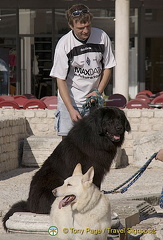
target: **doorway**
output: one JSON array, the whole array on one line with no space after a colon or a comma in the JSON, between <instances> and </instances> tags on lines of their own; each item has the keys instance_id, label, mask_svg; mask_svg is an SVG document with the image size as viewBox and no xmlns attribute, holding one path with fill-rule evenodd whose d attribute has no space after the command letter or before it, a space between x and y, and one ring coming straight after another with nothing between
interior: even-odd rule
<instances>
[{"instance_id":1,"label":"doorway","mask_svg":"<svg viewBox=\"0 0 163 240\"><path fill-rule=\"evenodd\" d=\"M153 93L157 93L158 92L163 91L163 38L146 38L145 41L145 75L146 89L150 89Z\"/></svg>"},{"instance_id":2,"label":"doorway","mask_svg":"<svg viewBox=\"0 0 163 240\"><path fill-rule=\"evenodd\" d=\"M52 38L50 37L37 37L31 36L27 37L25 36L21 36L20 44L21 46L21 85L20 83L21 89L21 94L28 93L29 95L29 93L33 94L36 98L41 98L45 96L49 96L53 95L52 88L52 78L49 76L52 65Z\"/></svg>"}]
</instances>

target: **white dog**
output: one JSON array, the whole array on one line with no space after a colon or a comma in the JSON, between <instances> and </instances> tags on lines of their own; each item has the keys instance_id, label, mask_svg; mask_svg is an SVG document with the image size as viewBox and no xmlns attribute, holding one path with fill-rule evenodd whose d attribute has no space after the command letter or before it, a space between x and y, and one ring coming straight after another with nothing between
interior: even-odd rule
<instances>
[{"instance_id":1,"label":"white dog","mask_svg":"<svg viewBox=\"0 0 163 240\"><path fill-rule=\"evenodd\" d=\"M81 168L81 164L77 164L74 170L73 175L65 180L63 185L53 190L53 194L57 197L52 206L50 216L52 225L58 227L58 233L57 237L63 240L65 239L68 240L105 240L107 239L108 231L111 226L111 213L109 199L92 183L94 175L94 169L92 166L83 176Z\"/></svg>"}]
</instances>

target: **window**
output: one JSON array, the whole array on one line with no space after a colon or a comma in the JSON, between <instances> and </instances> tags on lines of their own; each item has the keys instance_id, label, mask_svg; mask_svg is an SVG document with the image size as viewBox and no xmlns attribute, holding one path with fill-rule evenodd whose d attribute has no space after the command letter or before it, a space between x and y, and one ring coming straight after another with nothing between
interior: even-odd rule
<instances>
[{"instance_id":1,"label":"window","mask_svg":"<svg viewBox=\"0 0 163 240\"><path fill-rule=\"evenodd\" d=\"M16 34L16 10L7 10L3 9L1 10L0 11L0 34L4 34L2 35L9 34Z\"/></svg>"},{"instance_id":2,"label":"window","mask_svg":"<svg viewBox=\"0 0 163 240\"><path fill-rule=\"evenodd\" d=\"M20 9L19 14L19 28L20 34L51 34L52 32L52 10L44 9Z\"/></svg>"}]
</instances>

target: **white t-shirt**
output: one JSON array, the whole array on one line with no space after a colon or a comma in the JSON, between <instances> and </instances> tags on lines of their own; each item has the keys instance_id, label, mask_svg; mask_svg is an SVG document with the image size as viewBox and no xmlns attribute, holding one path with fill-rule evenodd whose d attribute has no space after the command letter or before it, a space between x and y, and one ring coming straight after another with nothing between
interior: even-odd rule
<instances>
[{"instance_id":1,"label":"white t-shirt","mask_svg":"<svg viewBox=\"0 0 163 240\"><path fill-rule=\"evenodd\" d=\"M50 76L66 80L73 107L74 106L81 107L85 103L86 99L85 96L89 93L95 88L98 88L99 82L100 82L102 69L111 68L116 65L114 57L112 52L110 40L108 36L103 30L96 28L91 28L91 33L87 41L83 42L77 39L73 34L72 30L65 35L59 40L55 50L53 66L50 73ZM59 101L61 101L60 96L59 97Z\"/></svg>"}]
</instances>

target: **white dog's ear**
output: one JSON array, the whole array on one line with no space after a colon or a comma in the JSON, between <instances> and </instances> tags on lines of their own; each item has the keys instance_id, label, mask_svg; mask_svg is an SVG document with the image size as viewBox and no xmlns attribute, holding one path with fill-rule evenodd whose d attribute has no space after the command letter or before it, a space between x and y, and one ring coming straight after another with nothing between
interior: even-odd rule
<instances>
[{"instance_id":1,"label":"white dog's ear","mask_svg":"<svg viewBox=\"0 0 163 240\"><path fill-rule=\"evenodd\" d=\"M77 175L81 175L82 173L82 168L80 163L78 163L75 168L73 172L73 176Z\"/></svg>"},{"instance_id":2,"label":"white dog's ear","mask_svg":"<svg viewBox=\"0 0 163 240\"><path fill-rule=\"evenodd\" d=\"M83 183L87 183L91 184L93 182L94 172L94 168L92 167L83 175L82 180Z\"/></svg>"}]
</instances>

